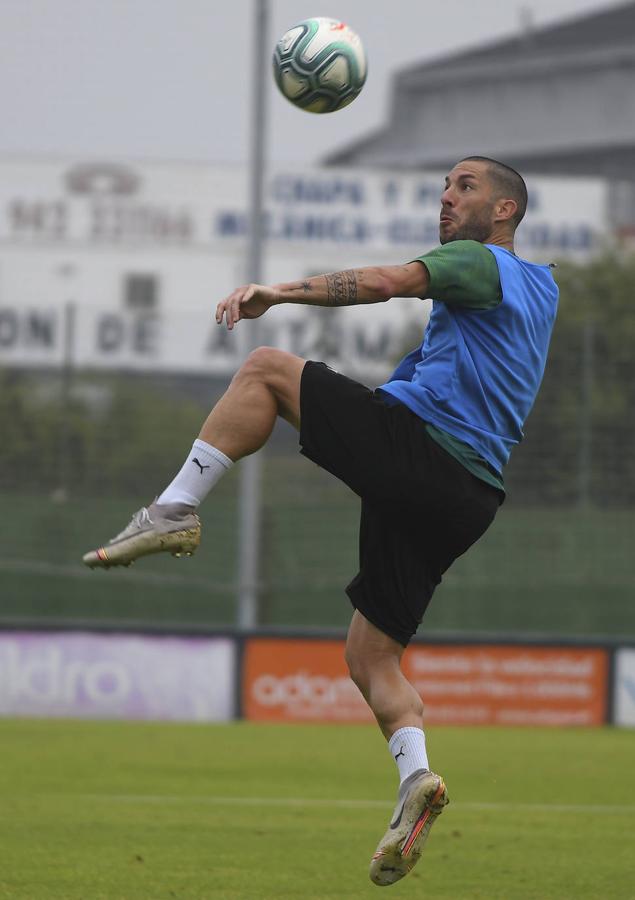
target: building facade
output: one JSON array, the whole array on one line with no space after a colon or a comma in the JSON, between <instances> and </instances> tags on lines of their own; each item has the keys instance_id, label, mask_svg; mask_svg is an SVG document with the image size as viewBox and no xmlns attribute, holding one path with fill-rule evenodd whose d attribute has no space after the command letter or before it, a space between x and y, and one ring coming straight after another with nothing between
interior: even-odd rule
<instances>
[{"instance_id":1,"label":"building facade","mask_svg":"<svg viewBox=\"0 0 635 900\"><path fill-rule=\"evenodd\" d=\"M387 125L328 156L327 164L381 167L392 170L447 169L464 155L485 155L503 160L524 173L605 177L610 182L612 223L617 230L635 230L635 3L631 1L615 8L569 20L544 29L527 28L519 35L399 71L394 80Z\"/></svg>"},{"instance_id":2,"label":"building facade","mask_svg":"<svg viewBox=\"0 0 635 900\"><path fill-rule=\"evenodd\" d=\"M243 357L254 326L229 332L214 323L216 303L245 280L247 216L247 178L242 168L159 163L0 159L0 366L96 368L231 376ZM438 244L439 202L444 174L373 171L356 168L272 170L266 179L263 280L272 283L353 267L406 262ZM397 301L329 312L298 306L275 307L258 325L258 340L304 356L321 358L354 375L382 378L404 344L404 332L413 328L412 345L420 340L429 308L418 301ZM519 252L532 260L548 262L566 257L583 258L601 248L608 235L606 185L601 179L539 177L531 180L531 206L519 232Z\"/></svg>"}]
</instances>

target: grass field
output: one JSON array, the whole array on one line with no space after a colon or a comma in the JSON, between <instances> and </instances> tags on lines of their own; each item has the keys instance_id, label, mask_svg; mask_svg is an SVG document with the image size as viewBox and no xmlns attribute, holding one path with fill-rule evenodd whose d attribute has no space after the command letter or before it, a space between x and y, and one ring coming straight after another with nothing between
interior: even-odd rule
<instances>
[{"instance_id":1,"label":"grass field","mask_svg":"<svg viewBox=\"0 0 635 900\"><path fill-rule=\"evenodd\" d=\"M427 737L432 763L446 778L452 802L432 831L424 858L408 878L387 890L373 886L367 878L368 861L392 811L397 774L377 731L367 726L268 726L243 723L213 726L4 720L0 722L2 816L0 820L0 897L9 900L263 900L359 900L379 896L465 900L628 900L635 898L635 867L633 854L635 733L615 730L432 729Z\"/></svg>"}]
</instances>

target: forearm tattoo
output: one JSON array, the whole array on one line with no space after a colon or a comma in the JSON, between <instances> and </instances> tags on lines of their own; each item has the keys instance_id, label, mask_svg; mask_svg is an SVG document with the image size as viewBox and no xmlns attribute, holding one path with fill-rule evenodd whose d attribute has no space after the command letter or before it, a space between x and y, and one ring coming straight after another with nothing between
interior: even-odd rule
<instances>
[{"instance_id":1,"label":"forearm tattoo","mask_svg":"<svg viewBox=\"0 0 635 900\"><path fill-rule=\"evenodd\" d=\"M305 293L310 293L313 289L313 287L308 280L293 285L288 288L291 291L301 291L301 290Z\"/></svg>"},{"instance_id":2,"label":"forearm tattoo","mask_svg":"<svg viewBox=\"0 0 635 900\"><path fill-rule=\"evenodd\" d=\"M358 299L358 291L357 276L355 270L346 270L325 275L327 290L327 301L329 306L344 306L356 304Z\"/></svg>"}]
</instances>

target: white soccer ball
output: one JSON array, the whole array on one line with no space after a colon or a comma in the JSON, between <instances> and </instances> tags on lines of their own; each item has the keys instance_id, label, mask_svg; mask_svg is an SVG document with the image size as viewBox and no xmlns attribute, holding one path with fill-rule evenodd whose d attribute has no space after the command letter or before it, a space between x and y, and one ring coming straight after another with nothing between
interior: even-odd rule
<instances>
[{"instance_id":1,"label":"white soccer ball","mask_svg":"<svg viewBox=\"0 0 635 900\"><path fill-rule=\"evenodd\" d=\"M313 113L324 113L336 111L351 103L361 91L366 79L367 71L366 55L360 38L353 30L343 23L331 18L318 17L305 20L287 31L277 43L273 58L273 69L276 82L283 95L296 106Z\"/></svg>"}]
</instances>

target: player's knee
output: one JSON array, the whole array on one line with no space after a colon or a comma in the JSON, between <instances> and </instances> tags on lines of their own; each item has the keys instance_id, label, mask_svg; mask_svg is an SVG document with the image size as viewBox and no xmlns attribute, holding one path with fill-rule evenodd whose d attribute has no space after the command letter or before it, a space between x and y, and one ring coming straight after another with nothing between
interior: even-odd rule
<instances>
[{"instance_id":1,"label":"player's knee","mask_svg":"<svg viewBox=\"0 0 635 900\"><path fill-rule=\"evenodd\" d=\"M284 373L284 366L289 354L276 348L266 346L262 346L252 350L237 374L242 378L253 379L275 386Z\"/></svg>"},{"instance_id":2,"label":"player's knee","mask_svg":"<svg viewBox=\"0 0 635 900\"><path fill-rule=\"evenodd\" d=\"M252 350L235 374L232 380L233 383L247 383L255 381L260 383L267 382L272 371L274 371L275 359L275 354L279 352L273 348L263 346Z\"/></svg>"},{"instance_id":3,"label":"player's knee","mask_svg":"<svg viewBox=\"0 0 635 900\"><path fill-rule=\"evenodd\" d=\"M281 352L275 348L264 346L260 346L250 352L247 358L241 367L242 374L257 376L261 377L266 375L277 368L277 358Z\"/></svg>"}]
</instances>

